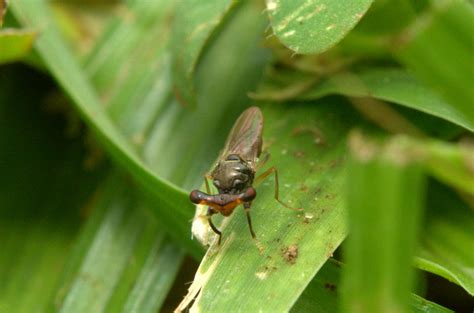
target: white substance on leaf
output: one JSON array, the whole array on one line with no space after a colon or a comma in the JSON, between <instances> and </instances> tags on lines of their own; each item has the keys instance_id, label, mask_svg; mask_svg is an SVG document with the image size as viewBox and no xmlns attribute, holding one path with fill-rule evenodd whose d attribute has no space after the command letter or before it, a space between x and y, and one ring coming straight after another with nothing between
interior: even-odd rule
<instances>
[{"instance_id":1,"label":"white substance on leaf","mask_svg":"<svg viewBox=\"0 0 474 313\"><path fill-rule=\"evenodd\" d=\"M295 35L295 30L290 30L292 31L285 32L283 35L283 37L288 37L293 35L294 33Z\"/></svg>"},{"instance_id":2,"label":"white substance on leaf","mask_svg":"<svg viewBox=\"0 0 474 313\"><path fill-rule=\"evenodd\" d=\"M268 274L269 273L264 271L262 272L258 272L254 274L258 277L256 278L259 278L261 280L263 280L267 278Z\"/></svg>"},{"instance_id":3,"label":"white substance on leaf","mask_svg":"<svg viewBox=\"0 0 474 313\"><path fill-rule=\"evenodd\" d=\"M267 9L272 11L276 9L277 8L277 4L276 0L268 0L267 3Z\"/></svg>"},{"instance_id":4,"label":"white substance on leaf","mask_svg":"<svg viewBox=\"0 0 474 313\"><path fill-rule=\"evenodd\" d=\"M210 226L207 218L205 215L206 210L206 206L200 205L196 205L196 211L195 216L192 223L192 237L197 239L200 243L206 246L209 245L211 235L212 235Z\"/></svg>"}]
</instances>

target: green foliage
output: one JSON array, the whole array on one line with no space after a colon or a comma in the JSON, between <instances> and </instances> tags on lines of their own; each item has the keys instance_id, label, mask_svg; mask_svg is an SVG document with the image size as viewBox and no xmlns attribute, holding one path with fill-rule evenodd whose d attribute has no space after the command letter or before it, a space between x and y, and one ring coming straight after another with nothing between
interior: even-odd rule
<instances>
[{"instance_id":1,"label":"green foliage","mask_svg":"<svg viewBox=\"0 0 474 313\"><path fill-rule=\"evenodd\" d=\"M449 312L430 291L439 287L430 280L415 290L416 280L428 272L445 278L463 288L459 303L443 302L449 309L466 310L474 290L473 226L474 149L473 144L474 117L470 59L473 52L472 3L458 0L430 1L363 0L350 2L317 0L217 1L93 1L64 3L44 0L12 0L0 36L0 64L21 59L36 70L17 64L0 67L0 142L2 170L0 200L0 237L3 245L0 257L0 312L149 312L190 309L207 312L245 311L278 312ZM264 151L272 156L257 174L274 165L278 169L281 200L302 211L288 210L274 199L274 176L255 186L258 194L250 210L257 241L252 240L242 208L238 208L230 218L212 217L223 233L223 245L218 247L203 215L205 207L197 206L194 221L204 221L202 232L211 239L208 251L191 234L193 208L187 195L213 167L234 120L249 105L258 105L264 114ZM186 253L201 263L194 278L179 275ZM182 290L186 282L193 281L188 294L170 295L170 290ZM0 1L0 25L3 21L4 1ZM341 254L337 249L349 236Z\"/></svg>"},{"instance_id":2,"label":"green foliage","mask_svg":"<svg viewBox=\"0 0 474 313\"><path fill-rule=\"evenodd\" d=\"M373 0L359 0L353 1L348 5L345 1L323 0L298 0L292 1L266 0L267 8L274 32L281 42L294 51L298 53L302 53L306 54L323 52L333 46L343 38L357 23L363 17Z\"/></svg>"}]
</instances>

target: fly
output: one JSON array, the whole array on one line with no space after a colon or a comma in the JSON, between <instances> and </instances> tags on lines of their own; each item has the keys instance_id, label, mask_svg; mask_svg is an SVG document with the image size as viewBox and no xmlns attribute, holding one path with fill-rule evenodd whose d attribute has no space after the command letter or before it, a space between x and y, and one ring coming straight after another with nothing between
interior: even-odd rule
<instances>
[{"instance_id":1,"label":"fly","mask_svg":"<svg viewBox=\"0 0 474 313\"><path fill-rule=\"evenodd\" d=\"M267 170L255 178L256 171L266 160L258 161L262 151L263 116L261 110L257 107L251 107L242 113L235 123L227 139L225 146L213 171L204 178L207 194L198 190L193 190L190 194L190 199L193 203L198 204L207 205L208 209L206 214L210 227L218 236L218 244L220 245L222 232L213 224L211 216L219 213L225 216L230 216L238 205L242 204L244 209L252 238L257 239L253 229L250 214L251 203L256 198L256 191L253 186L254 182L258 183L273 173L275 178L275 191L274 196L277 201L287 208L295 210L283 202L279 198L279 192L278 173L276 168L272 167ZM217 188L219 194L211 195L209 186L208 179L212 180L213 185Z\"/></svg>"}]
</instances>

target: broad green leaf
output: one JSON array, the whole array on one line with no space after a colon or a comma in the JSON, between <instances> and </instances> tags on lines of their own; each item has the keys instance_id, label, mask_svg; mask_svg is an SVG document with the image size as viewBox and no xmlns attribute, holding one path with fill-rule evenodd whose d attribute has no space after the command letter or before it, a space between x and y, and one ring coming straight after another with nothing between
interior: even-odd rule
<instances>
[{"instance_id":1,"label":"broad green leaf","mask_svg":"<svg viewBox=\"0 0 474 313\"><path fill-rule=\"evenodd\" d=\"M257 197L251 208L252 221L259 243L252 240L245 217L241 209L237 209L231 217L220 226L223 232L222 247L211 246L200 266L186 301L191 299L200 290L199 295L193 305L193 309L201 311L223 312L231 310L237 302L242 312L280 312L289 310L307 285L344 238L346 234L346 218L341 196L345 164L345 139L348 129L354 124L357 115L341 103L325 100L315 104L262 105L265 122L264 139L271 156L268 166L274 165L279 171L280 197L294 207L304 207L304 212L291 211L279 204L274 198L274 181L272 177L257 187ZM184 309L184 301L179 309ZM226 299L233 299L232 304Z\"/></svg>"},{"instance_id":2,"label":"broad green leaf","mask_svg":"<svg viewBox=\"0 0 474 313\"><path fill-rule=\"evenodd\" d=\"M292 308L292 312L313 312L326 313L340 312L339 307L340 289L341 263L330 258L317 274L306 288L301 296ZM410 301L410 312L419 313L435 313L452 312L452 311L413 294Z\"/></svg>"},{"instance_id":3,"label":"broad green leaf","mask_svg":"<svg viewBox=\"0 0 474 313\"><path fill-rule=\"evenodd\" d=\"M410 292L414 284L414 277L411 265L412 256L416 241L420 216L422 212L425 186L424 174L417 157L406 143L395 139L383 147L358 133L354 133L350 138L351 156L348 172L346 204L349 215L350 234L345 251L347 266L344 276L344 312L407 312Z\"/></svg>"},{"instance_id":4,"label":"broad green leaf","mask_svg":"<svg viewBox=\"0 0 474 313\"><path fill-rule=\"evenodd\" d=\"M27 30L6 29L0 31L0 64L5 63L12 62L21 59L31 51L34 41L36 37L36 32Z\"/></svg>"},{"instance_id":5,"label":"broad green leaf","mask_svg":"<svg viewBox=\"0 0 474 313\"><path fill-rule=\"evenodd\" d=\"M412 69L420 79L437 90L451 106L451 111L456 111L469 123L471 132L474 121L474 110L472 109L474 101L474 92L472 86L472 59L474 35L472 24L474 17L474 8L470 2L459 0L448 0L446 1L431 1L432 5L411 25L401 34L396 46L396 55L403 64Z\"/></svg>"},{"instance_id":6,"label":"broad green leaf","mask_svg":"<svg viewBox=\"0 0 474 313\"><path fill-rule=\"evenodd\" d=\"M121 166L125 168L140 185L145 190L151 195L158 205L156 207L160 215L167 220L165 226L173 237L184 245L197 256L200 252L200 248L187 237L188 221L191 215L190 205L186 193L175 185L158 177L144 162L105 112L95 92L77 63L60 38L51 18L50 12L43 1L21 0L12 3L12 9L16 16L23 24L33 27L41 27L42 35L38 39L35 46L38 50L48 68L71 98L77 109L81 114L86 122L109 153Z\"/></svg>"},{"instance_id":7,"label":"broad green leaf","mask_svg":"<svg viewBox=\"0 0 474 313\"><path fill-rule=\"evenodd\" d=\"M226 17L237 5L237 1L233 0L212 0L208 1L192 0L181 1L176 13L174 23L172 41L173 60L172 65L175 87L175 93L181 103L189 106L194 107L196 103L196 98L194 80L194 75L195 69L206 45L212 36L223 22Z\"/></svg>"},{"instance_id":8,"label":"broad green leaf","mask_svg":"<svg viewBox=\"0 0 474 313\"><path fill-rule=\"evenodd\" d=\"M94 169L85 167L88 152L82 144L82 138L72 138L68 136L65 123L47 109L49 94L53 87L47 77L18 66L0 68L0 150L2 154L0 162L0 238L1 242L0 265L0 311L22 313L45 312L49 300L54 293L66 262L67 255L71 250L71 244L76 238L87 208L87 200L95 188L97 180L104 176L101 166ZM29 85L28 92L23 89L24 85Z\"/></svg>"},{"instance_id":9,"label":"broad green leaf","mask_svg":"<svg viewBox=\"0 0 474 313\"><path fill-rule=\"evenodd\" d=\"M427 214L427 219L422 233L420 246L415 263L419 268L439 275L463 287L470 295L474 295L474 279L472 274L474 271L474 253L472 247L474 244L474 233L470 230L474 229L474 216L470 207L465 203L452 191L437 184L432 184L428 199L428 204L429 210Z\"/></svg>"},{"instance_id":10,"label":"broad green leaf","mask_svg":"<svg viewBox=\"0 0 474 313\"><path fill-rule=\"evenodd\" d=\"M284 45L297 53L306 54L313 54L322 52L330 48L340 41L359 21L363 17L373 0L353 0L349 5L346 1L326 0L266 0L266 4L273 30L275 34Z\"/></svg>"},{"instance_id":11,"label":"broad green leaf","mask_svg":"<svg viewBox=\"0 0 474 313\"><path fill-rule=\"evenodd\" d=\"M408 107L449 121L474 132L474 121L467 118L454 107L428 88L408 71L402 69L390 68L379 68L377 69L369 69L351 74L338 74L326 80L315 87L299 96L298 99L317 99L332 94L341 94L353 97L373 97L381 100L388 101Z\"/></svg>"}]
</instances>

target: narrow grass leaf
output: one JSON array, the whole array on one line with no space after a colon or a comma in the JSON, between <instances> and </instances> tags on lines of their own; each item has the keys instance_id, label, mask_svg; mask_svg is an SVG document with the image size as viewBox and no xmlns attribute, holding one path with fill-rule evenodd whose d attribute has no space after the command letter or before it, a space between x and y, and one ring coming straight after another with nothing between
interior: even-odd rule
<instances>
[{"instance_id":1,"label":"narrow grass leaf","mask_svg":"<svg viewBox=\"0 0 474 313\"><path fill-rule=\"evenodd\" d=\"M417 242L418 225L423 206L425 184L423 171L417 159L403 141L395 140L382 147L359 133L354 133L350 140L351 156L347 180L347 194L346 203L349 214L350 232L345 252L346 253L347 267L344 276L344 302L343 311L348 312L407 312L410 292L414 285L414 275L411 265L414 248Z\"/></svg>"},{"instance_id":2,"label":"narrow grass leaf","mask_svg":"<svg viewBox=\"0 0 474 313\"><path fill-rule=\"evenodd\" d=\"M405 30L400 37L400 42L397 42L395 55L403 64L412 69L419 79L435 89L452 106L451 110L457 111L468 122L472 129L474 122L474 111L472 107L474 100L474 92L472 86L472 58L474 35L474 28L471 23L474 18L474 9L471 3L458 0L451 0L447 1L431 1L431 5L424 14Z\"/></svg>"},{"instance_id":3,"label":"narrow grass leaf","mask_svg":"<svg viewBox=\"0 0 474 313\"><path fill-rule=\"evenodd\" d=\"M196 98L194 82L194 74L197 63L211 37L217 30L225 18L236 7L237 1L233 0L214 0L208 1L190 0L181 2L176 12L173 30L172 45L173 60L172 65L176 95L183 104L193 107L196 105Z\"/></svg>"},{"instance_id":4,"label":"narrow grass leaf","mask_svg":"<svg viewBox=\"0 0 474 313\"><path fill-rule=\"evenodd\" d=\"M351 1L350 5L346 1L334 0L295 0L291 1L283 0L266 0L266 5L274 33L283 44L297 53L306 54L314 54L322 52L333 46L341 40L359 21L363 16L373 1L371 0L359 0Z\"/></svg>"},{"instance_id":5,"label":"narrow grass leaf","mask_svg":"<svg viewBox=\"0 0 474 313\"><path fill-rule=\"evenodd\" d=\"M93 213L81 239L72 254L80 263L72 259L62 281L61 286L54 301L54 307L60 312L125 312L129 309L141 308L139 312L155 312L161 305L180 265L180 249L170 245L161 227L157 227L156 220L148 216L149 212L143 208L137 195L119 175L111 175L105 184L103 189L95 200ZM159 292L151 297L146 296L153 291Z\"/></svg>"},{"instance_id":6,"label":"narrow grass leaf","mask_svg":"<svg viewBox=\"0 0 474 313\"><path fill-rule=\"evenodd\" d=\"M472 209L451 190L437 183L432 183L429 190L427 218L422 233L420 245L415 263L419 268L441 276L463 287L471 296L474 295L474 279L472 274L474 271L474 253L472 247L474 244L474 234L470 230L474 229L474 217L472 213Z\"/></svg>"},{"instance_id":7,"label":"narrow grass leaf","mask_svg":"<svg viewBox=\"0 0 474 313\"><path fill-rule=\"evenodd\" d=\"M410 72L406 70L398 68L373 68L350 74L340 74L334 76L308 91L297 97L300 99L316 99L333 94L340 94L353 97L370 97L402 105L446 120L463 127L474 132L474 121L467 118L454 107L420 81Z\"/></svg>"}]
</instances>

